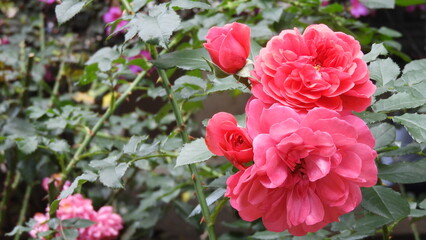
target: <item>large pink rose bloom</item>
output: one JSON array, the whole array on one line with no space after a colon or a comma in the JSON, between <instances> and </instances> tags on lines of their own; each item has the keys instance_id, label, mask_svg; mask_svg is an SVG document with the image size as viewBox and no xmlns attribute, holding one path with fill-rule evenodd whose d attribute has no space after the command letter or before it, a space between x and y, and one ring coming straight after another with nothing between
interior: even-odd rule
<instances>
[{"instance_id":1,"label":"large pink rose bloom","mask_svg":"<svg viewBox=\"0 0 426 240\"><path fill-rule=\"evenodd\" d=\"M364 111L371 103L371 97L376 88L369 79L369 75L366 63L360 58L364 55L360 50L360 44L352 37L341 32L334 32L325 25L310 25L302 35L297 29L282 31L279 36L274 36L260 52L255 61L255 67L251 74L253 77L251 81L253 86L252 91L254 95L265 103L272 104L277 102L300 111L306 111L318 107L322 107L338 111L347 110Z\"/></svg>"},{"instance_id":2,"label":"large pink rose bloom","mask_svg":"<svg viewBox=\"0 0 426 240\"><path fill-rule=\"evenodd\" d=\"M374 150L375 141L370 131L363 121L354 115L342 115L335 111L324 108L315 108L306 113L299 113L288 107L276 103L269 107L257 99L252 99L247 106L247 127L249 134L253 138L254 164L245 170L240 171L232 176L227 181L227 191L225 195L230 198L230 202L244 220L251 221L261 218L267 230L279 232L288 229L290 233L300 236L318 230L333 221L338 221L338 217L353 210L362 200L360 187L370 187L376 184L377 178L377 169L374 161L377 154Z\"/></svg>"},{"instance_id":3,"label":"large pink rose bloom","mask_svg":"<svg viewBox=\"0 0 426 240\"><path fill-rule=\"evenodd\" d=\"M209 121L206 130L206 136L205 141L209 150L216 155L220 156L224 156L236 167L241 170L246 168L243 164L253 160L253 156L252 141L247 132L247 129L239 127L236 120L233 115L223 112L218 112Z\"/></svg>"}]
</instances>

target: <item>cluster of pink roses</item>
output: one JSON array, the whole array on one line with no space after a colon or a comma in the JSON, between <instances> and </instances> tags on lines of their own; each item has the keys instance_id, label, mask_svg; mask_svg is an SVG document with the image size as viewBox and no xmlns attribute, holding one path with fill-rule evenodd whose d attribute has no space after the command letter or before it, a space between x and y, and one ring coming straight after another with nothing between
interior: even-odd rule
<instances>
[{"instance_id":1,"label":"cluster of pink roses","mask_svg":"<svg viewBox=\"0 0 426 240\"><path fill-rule=\"evenodd\" d=\"M76 218L89 220L95 223L87 227L78 229L79 235L77 240L112 240L117 239L120 230L123 228L122 223L122 217L114 212L112 206L103 206L97 211L93 210L92 201L83 197L81 194L75 194L63 199L59 202L59 206L56 213L57 218L61 220ZM40 233L47 231L49 228L48 223L49 219L48 208L46 213L36 213L33 218L36 222L31 231L30 230L30 235L34 238ZM53 179L55 186L60 186L60 181L57 175L53 175ZM49 179L45 178L42 185L45 190L47 191ZM66 182L64 185L64 189L69 187L70 183Z\"/></svg>"},{"instance_id":2,"label":"cluster of pink roses","mask_svg":"<svg viewBox=\"0 0 426 240\"><path fill-rule=\"evenodd\" d=\"M302 235L316 231L354 209L362 200L360 187L370 187L376 184L377 178L375 140L364 121L354 115L350 111L364 111L371 103L371 97L376 88L370 80L366 63L361 58L360 44L352 37L340 32L334 32L325 25L310 25L302 35L297 29L285 30L270 40L255 59L254 68L251 72L252 97L246 105L246 128L240 127L231 114L221 112L214 115L208 122L206 137L206 143L211 152L220 156L225 156L239 171L228 178L226 196L230 198L230 203L244 220L252 221L261 217L266 229L272 231L283 231L287 229L294 235ZM214 63L230 74L235 73L244 66L250 48L249 27L238 23L232 23L220 28L215 26L208 32L206 47Z\"/></svg>"}]
</instances>

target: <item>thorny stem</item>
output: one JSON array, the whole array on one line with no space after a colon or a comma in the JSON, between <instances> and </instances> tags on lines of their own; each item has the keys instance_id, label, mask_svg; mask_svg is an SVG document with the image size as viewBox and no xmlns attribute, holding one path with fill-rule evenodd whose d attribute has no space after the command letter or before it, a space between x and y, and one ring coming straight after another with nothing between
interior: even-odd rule
<instances>
[{"instance_id":1,"label":"thorny stem","mask_svg":"<svg viewBox=\"0 0 426 240\"><path fill-rule=\"evenodd\" d=\"M33 186L32 184L28 185L27 184L21 210L19 216L18 222L17 222L16 226L20 226L24 223L29 201L31 194L31 193ZM15 235L14 240L19 240L21 235L21 232L19 232Z\"/></svg>"},{"instance_id":2,"label":"thorny stem","mask_svg":"<svg viewBox=\"0 0 426 240\"><path fill-rule=\"evenodd\" d=\"M126 98L130 95L132 91L139 83L144 77L147 73L147 71L141 72L120 97L119 97L117 101L109 107L104 115L97 122L93 128L88 132L86 134L81 144L73 156L71 160L63 172L62 177L62 183L64 183L68 176L68 175L77 162L81 159L80 156L84 150L95 136L100 129L103 125L109 118L114 112L117 107L121 105Z\"/></svg>"},{"instance_id":3,"label":"thorny stem","mask_svg":"<svg viewBox=\"0 0 426 240\"><path fill-rule=\"evenodd\" d=\"M214 229L214 223L211 222L210 213L203 190L201 183L199 174L195 165L193 164L188 164L191 173L194 177L192 178L197 198L201 208L203 216L206 221L207 226L207 230L210 240L216 240L216 235ZM184 124L181 111L175 99L174 92L172 91L170 82L165 71L161 69L157 68L157 71L162 81L164 87L169 98L176 120L177 125L180 130L181 136L184 143L189 143L189 136ZM158 54L157 50L155 46L149 45L150 53L153 59L158 59Z\"/></svg>"},{"instance_id":4,"label":"thorny stem","mask_svg":"<svg viewBox=\"0 0 426 240\"><path fill-rule=\"evenodd\" d=\"M66 59L69 54L71 46L71 41L69 41L66 47L65 54L62 58L62 60L61 60L58 73L55 79L55 83L53 88L49 103L49 106L53 106L54 102L58 95L60 84L61 79L62 77L65 73L65 63Z\"/></svg>"},{"instance_id":5,"label":"thorny stem","mask_svg":"<svg viewBox=\"0 0 426 240\"><path fill-rule=\"evenodd\" d=\"M383 240L389 240L390 238L388 227L389 226L385 225L382 227L383 235Z\"/></svg>"}]
</instances>

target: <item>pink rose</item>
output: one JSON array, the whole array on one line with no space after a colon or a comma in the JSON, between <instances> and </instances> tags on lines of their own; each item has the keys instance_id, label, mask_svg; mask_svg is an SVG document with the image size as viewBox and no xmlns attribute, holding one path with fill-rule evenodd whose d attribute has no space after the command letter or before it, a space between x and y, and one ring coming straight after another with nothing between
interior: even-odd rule
<instances>
[{"instance_id":1,"label":"pink rose","mask_svg":"<svg viewBox=\"0 0 426 240\"><path fill-rule=\"evenodd\" d=\"M232 176L227 180L227 191L225 195L230 198L230 202L244 220L251 221L261 218L266 228L270 231L283 231L288 229L290 233L300 236L318 230L333 221L338 221L338 217L353 210L362 200L360 187L370 187L376 184L377 178L377 169L375 163L375 158L377 154L374 150L375 141L370 131L363 121L354 115L343 115L335 111L324 108L316 108L304 113L299 113L288 107L277 104L270 106L266 105L257 99L251 99L247 106L247 127L249 135L253 140L254 164L248 168L240 171Z\"/></svg>"},{"instance_id":2,"label":"pink rose","mask_svg":"<svg viewBox=\"0 0 426 240\"><path fill-rule=\"evenodd\" d=\"M89 226L83 235L79 237L82 240L108 240L117 239L120 230L123 228L122 223L122 217L119 215L113 212L113 208L110 206L101 207L94 217L94 218L90 219L96 223L90 226Z\"/></svg>"},{"instance_id":3,"label":"pink rose","mask_svg":"<svg viewBox=\"0 0 426 240\"><path fill-rule=\"evenodd\" d=\"M33 218L35 222L35 223L33 227L30 231L29 233L32 238L36 238L37 237L37 233L40 233L45 232L49 230L48 222L49 218L48 214L36 213ZM44 239L43 237L42 239Z\"/></svg>"},{"instance_id":4,"label":"pink rose","mask_svg":"<svg viewBox=\"0 0 426 240\"><path fill-rule=\"evenodd\" d=\"M113 22L118 19L122 16L122 11L120 7L114 6L116 7L110 7L107 12L103 15L103 20L105 23L109 23ZM115 33L116 32L125 26L128 22L129 21L121 21L116 25L115 29ZM108 26L106 29L107 34L109 35L111 34L112 26Z\"/></svg>"},{"instance_id":5,"label":"pink rose","mask_svg":"<svg viewBox=\"0 0 426 240\"><path fill-rule=\"evenodd\" d=\"M239 169L243 169L247 168L242 164L253 160L253 156L252 143L251 139L248 135L246 129L237 126L237 122L233 115L224 112L220 112L216 114L209 120L206 131L206 137L205 142L211 152L219 156L225 156L233 165Z\"/></svg>"},{"instance_id":6,"label":"pink rose","mask_svg":"<svg viewBox=\"0 0 426 240\"><path fill-rule=\"evenodd\" d=\"M255 66L252 72L252 93L259 99L268 104L272 104L277 102L290 107L298 111L306 111L319 106L338 111L347 110L364 111L371 103L371 97L376 88L370 80L366 63L360 58L364 55L360 50L360 44L352 37L341 32L334 32L325 25L310 25L302 35L297 29L282 31L279 36L274 36L260 52L255 61Z\"/></svg>"},{"instance_id":7,"label":"pink rose","mask_svg":"<svg viewBox=\"0 0 426 240\"><path fill-rule=\"evenodd\" d=\"M362 16L366 16L370 13L369 12L368 8L364 5L358 0L351 0L351 4L350 11L351 15L355 17L356 18L358 18Z\"/></svg>"},{"instance_id":8,"label":"pink rose","mask_svg":"<svg viewBox=\"0 0 426 240\"><path fill-rule=\"evenodd\" d=\"M250 28L246 25L235 22L234 23L226 25L222 27L212 27L208 32L206 38L207 42L203 45L208 51L212 61L226 73L233 74L242 69L246 64L246 60L250 53Z\"/></svg>"},{"instance_id":9,"label":"pink rose","mask_svg":"<svg viewBox=\"0 0 426 240\"><path fill-rule=\"evenodd\" d=\"M61 174L55 173L57 174L54 174L50 177L49 178L47 177L43 178L42 182L42 186L44 190L48 191L49 189L49 183L50 181L54 182L54 185L57 189L61 183ZM62 189L62 190L66 190L71 184L71 182L70 181L66 181L63 186Z\"/></svg>"}]
</instances>

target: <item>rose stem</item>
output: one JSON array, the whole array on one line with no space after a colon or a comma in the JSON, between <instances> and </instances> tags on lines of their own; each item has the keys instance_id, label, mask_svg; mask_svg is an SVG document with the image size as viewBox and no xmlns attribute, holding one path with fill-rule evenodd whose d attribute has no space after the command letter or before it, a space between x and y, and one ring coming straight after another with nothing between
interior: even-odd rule
<instances>
[{"instance_id":1,"label":"rose stem","mask_svg":"<svg viewBox=\"0 0 426 240\"><path fill-rule=\"evenodd\" d=\"M202 213L206 221L208 234L211 240L216 240L216 235L214 229L214 223L211 223L210 214L207 203L205 198L200 180L199 174L195 165L190 163L188 166L191 173L194 177L193 182L196 193L196 195L201 207ZM189 143L189 137L185 127L180 109L175 99L174 94L170 87L171 86L169 80L165 71L161 69L157 68L157 72L162 80L163 85L166 91L173 110L178 128L180 128L181 137L184 143ZM153 59L157 59L158 53L155 46L149 45L151 55Z\"/></svg>"}]
</instances>

